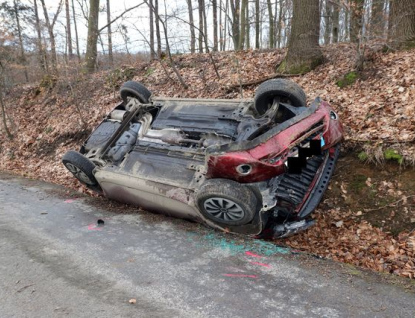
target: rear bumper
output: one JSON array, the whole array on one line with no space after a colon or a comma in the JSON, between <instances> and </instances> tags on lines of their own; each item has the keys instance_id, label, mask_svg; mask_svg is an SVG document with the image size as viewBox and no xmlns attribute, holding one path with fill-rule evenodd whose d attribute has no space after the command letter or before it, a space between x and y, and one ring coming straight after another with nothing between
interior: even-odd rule
<instances>
[{"instance_id":1,"label":"rear bumper","mask_svg":"<svg viewBox=\"0 0 415 318\"><path fill-rule=\"evenodd\" d=\"M279 181L277 191L275 193L277 200L277 205L274 210L274 214L266 228L260 237L268 237L279 238L286 237L306 229L313 225L315 221L309 218L310 214L317 208L327 188L334 171L335 164L338 158L340 150L340 144L329 149L318 167L315 171L315 175L308 188L304 188L307 175L309 172L307 167L302 174L298 174L282 177L284 181ZM291 211L285 219L279 214L282 212L284 216L284 207L281 208L281 201L289 201L297 207L287 211ZM285 187L287 180L291 180L293 188L285 191L283 193L278 190ZM302 182L302 189L299 187Z\"/></svg>"}]
</instances>

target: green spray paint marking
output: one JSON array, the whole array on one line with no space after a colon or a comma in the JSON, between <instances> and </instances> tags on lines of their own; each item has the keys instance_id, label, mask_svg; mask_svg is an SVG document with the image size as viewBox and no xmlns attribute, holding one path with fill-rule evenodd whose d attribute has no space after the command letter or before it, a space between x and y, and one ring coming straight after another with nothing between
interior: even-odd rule
<instances>
[{"instance_id":1,"label":"green spray paint marking","mask_svg":"<svg viewBox=\"0 0 415 318\"><path fill-rule=\"evenodd\" d=\"M207 246L221 249L227 251L232 255L234 255L247 252L248 251L255 253L262 256L269 256L277 254L291 254L291 249L278 246L272 243L266 241L260 240L249 239L248 241L244 241L240 240L239 242L226 238L221 237L217 234L207 234L201 238L202 243L196 245L201 246ZM193 237L195 235L188 235Z\"/></svg>"}]
</instances>

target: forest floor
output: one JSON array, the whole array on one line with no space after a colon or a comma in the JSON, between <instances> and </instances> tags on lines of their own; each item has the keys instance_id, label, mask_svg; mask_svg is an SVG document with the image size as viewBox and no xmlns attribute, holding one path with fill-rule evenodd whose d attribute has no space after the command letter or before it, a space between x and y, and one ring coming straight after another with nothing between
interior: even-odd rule
<instances>
[{"instance_id":1,"label":"forest floor","mask_svg":"<svg viewBox=\"0 0 415 318\"><path fill-rule=\"evenodd\" d=\"M305 232L274 243L288 246L317 255L383 272L388 272L415 279L415 117L415 67L415 50L391 53L369 51L364 71L359 74L352 73L355 50L350 45L340 44L322 48L327 62L308 74L290 77L303 87L310 101L318 96L330 102L341 118L345 131L345 138L335 174L321 204L314 214L317 224ZM252 98L258 83L275 76L275 66L284 58L284 50L214 53L213 62L209 54L179 55L174 57L175 64L189 87L185 89L178 81L167 60L138 63L88 76L77 73L75 69L61 69L59 79L46 78L40 83L13 87L5 97L8 120L14 139L9 141L1 125L0 146L0 170L61 184L80 192L92 194L71 177L61 163L62 156L68 149L78 149L82 142L107 112L120 102L118 88L124 82L131 79L141 82L157 96L215 98ZM337 81L352 78L352 84L340 88Z\"/></svg>"}]
</instances>

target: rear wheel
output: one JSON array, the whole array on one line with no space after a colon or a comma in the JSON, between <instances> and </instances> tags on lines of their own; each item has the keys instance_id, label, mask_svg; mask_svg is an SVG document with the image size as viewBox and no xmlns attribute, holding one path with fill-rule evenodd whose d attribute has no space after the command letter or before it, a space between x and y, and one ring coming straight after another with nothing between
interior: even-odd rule
<instances>
[{"instance_id":1,"label":"rear wheel","mask_svg":"<svg viewBox=\"0 0 415 318\"><path fill-rule=\"evenodd\" d=\"M140 103L145 104L149 103L149 99L151 95L151 93L145 86L140 83L133 81L127 81L122 85L120 89L120 93L121 97L126 104L128 102L127 98L130 97L136 98L138 99Z\"/></svg>"},{"instance_id":2,"label":"rear wheel","mask_svg":"<svg viewBox=\"0 0 415 318\"><path fill-rule=\"evenodd\" d=\"M205 182L200 189L197 195L197 202L199 209L204 216L215 223L225 225L244 225L251 221L255 215L257 204L257 198L251 189L237 182L224 179L212 179Z\"/></svg>"},{"instance_id":3,"label":"rear wheel","mask_svg":"<svg viewBox=\"0 0 415 318\"><path fill-rule=\"evenodd\" d=\"M284 79L272 79L267 81L266 81L259 85L256 91L254 101L254 105L255 109L259 115L263 115L270 109L273 104L275 98L278 98L280 102L285 103L298 107L302 106L306 106L306 95L303 89L297 84L291 81Z\"/></svg>"},{"instance_id":4,"label":"rear wheel","mask_svg":"<svg viewBox=\"0 0 415 318\"><path fill-rule=\"evenodd\" d=\"M81 154L75 151L69 151L63 156L62 161L66 168L82 183L90 187L95 188L99 185L93 174L93 170L95 169L95 164Z\"/></svg>"}]
</instances>

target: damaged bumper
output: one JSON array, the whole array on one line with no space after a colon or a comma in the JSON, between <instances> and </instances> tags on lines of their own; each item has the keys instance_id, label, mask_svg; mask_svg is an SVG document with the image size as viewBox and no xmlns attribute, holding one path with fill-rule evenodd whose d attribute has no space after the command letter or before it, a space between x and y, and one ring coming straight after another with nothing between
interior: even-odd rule
<instances>
[{"instance_id":1,"label":"damaged bumper","mask_svg":"<svg viewBox=\"0 0 415 318\"><path fill-rule=\"evenodd\" d=\"M340 150L340 144L335 147L330 149L325 157L325 158L318 169L315 177L304 197L296 212L297 216L295 220L286 222L273 226L272 233L273 238L281 238L286 237L307 229L311 226L315 224L314 220L308 218L311 214L318 206L328 186L330 180L334 171L335 164L338 158ZM278 217L278 209L274 212ZM296 177L301 180L301 174Z\"/></svg>"}]
</instances>

